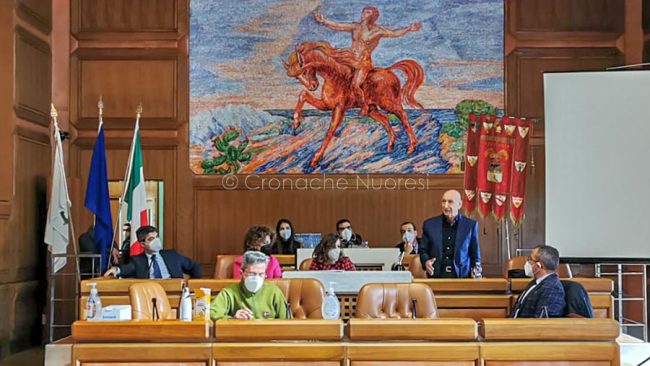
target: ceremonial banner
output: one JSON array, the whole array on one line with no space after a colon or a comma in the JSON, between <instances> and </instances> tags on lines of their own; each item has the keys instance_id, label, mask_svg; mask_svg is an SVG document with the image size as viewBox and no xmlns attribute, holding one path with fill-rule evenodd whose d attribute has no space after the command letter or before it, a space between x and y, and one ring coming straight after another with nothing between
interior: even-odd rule
<instances>
[{"instance_id":1,"label":"ceremonial banner","mask_svg":"<svg viewBox=\"0 0 650 366\"><path fill-rule=\"evenodd\" d=\"M506 117L499 119L494 115L487 116L483 114L477 120L476 116L470 115L467 144L464 195L465 210L467 214L473 213L477 208L480 215L485 216L491 213L499 220L503 219L509 206L512 221L516 224L520 224L523 218L525 187L525 169L527 165L528 147L530 132L530 122L525 119Z\"/></svg>"}]
</instances>

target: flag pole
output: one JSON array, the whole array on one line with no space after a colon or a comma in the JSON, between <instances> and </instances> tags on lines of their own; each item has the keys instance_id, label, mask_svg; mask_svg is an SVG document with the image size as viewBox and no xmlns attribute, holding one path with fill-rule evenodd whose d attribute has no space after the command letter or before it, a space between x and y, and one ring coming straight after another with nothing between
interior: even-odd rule
<instances>
[{"instance_id":1,"label":"flag pole","mask_svg":"<svg viewBox=\"0 0 650 366\"><path fill-rule=\"evenodd\" d=\"M124 202L124 198L130 182L130 173L134 152L135 142L137 134L137 131L139 131L139 123L143 109L142 107L142 103L140 102L136 111L136 119L132 142L127 163L126 170L124 176L124 180L123 191L120 198L119 202L118 211L118 217L116 221L116 225L114 230L110 254L108 255L112 255L112 249L118 244L120 249L122 244L115 243L115 237L119 226L121 221L121 213L123 208ZM108 268L113 267L110 260L109 263Z\"/></svg>"},{"instance_id":2,"label":"flag pole","mask_svg":"<svg viewBox=\"0 0 650 366\"><path fill-rule=\"evenodd\" d=\"M77 280L77 283L80 283L80 265L77 246L76 236L71 213L71 202L69 196L67 183L67 179L63 179L64 189L65 194L67 203L68 218L70 225L70 232L72 236L73 252L75 256L76 268L75 272ZM53 119L55 131L55 138L58 144L60 144L62 149L62 143L60 134L60 130L58 124L58 113L55 108L53 103L51 103L51 116ZM60 163L62 167L65 167L62 154L60 157ZM74 306L76 310L79 306Z\"/></svg>"}]
</instances>

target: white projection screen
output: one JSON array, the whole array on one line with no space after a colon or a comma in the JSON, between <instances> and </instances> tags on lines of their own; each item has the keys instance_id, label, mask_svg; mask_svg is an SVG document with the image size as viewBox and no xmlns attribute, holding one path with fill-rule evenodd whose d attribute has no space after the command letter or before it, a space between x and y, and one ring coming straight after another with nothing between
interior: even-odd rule
<instances>
[{"instance_id":1,"label":"white projection screen","mask_svg":"<svg viewBox=\"0 0 650 366\"><path fill-rule=\"evenodd\" d=\"M544 73L546 177L546 219L545 223L546 243L557 248L562 258L570 261L637 260L650 258L650 71L604 71L599 72Z\"/></svg>"}]
</instances>

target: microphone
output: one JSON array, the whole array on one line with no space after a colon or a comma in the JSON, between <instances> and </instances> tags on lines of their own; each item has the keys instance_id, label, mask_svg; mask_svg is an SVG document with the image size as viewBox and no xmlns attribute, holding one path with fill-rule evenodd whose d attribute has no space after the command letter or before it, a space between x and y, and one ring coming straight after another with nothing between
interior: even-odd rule
<instances>
[{"instance_id":1,"label":"microphone","mask_svg":"<svg viewBox=\"0 0 650 366\"><path fill-rule=\"evenodd\" d=\"M416 299L412 299L412 319L416 319L417 317L417 301Z\"/></svg>"},{"instance_id":2,"label":"microphone","mask_svg":"<svg viewBox=\"0 0 650 366\"><path fill-rule=\"evenodd\" d=\"M290 302L287 302L286 305L286 309L287 319L293 319L293 315L291 310L291 306Z\"/></svg>"},{"instance_id":3,"label":"microphone","mask_svg":"<svg viewBox=\"0 0 650 366\"><path fill-rule=\"evenodd\" d=\"M156 303L157 299L155 297L153 298L152 299L152 319L155 321L159 320L159 316L157 307Z\"/></svg>"}]
</instances>

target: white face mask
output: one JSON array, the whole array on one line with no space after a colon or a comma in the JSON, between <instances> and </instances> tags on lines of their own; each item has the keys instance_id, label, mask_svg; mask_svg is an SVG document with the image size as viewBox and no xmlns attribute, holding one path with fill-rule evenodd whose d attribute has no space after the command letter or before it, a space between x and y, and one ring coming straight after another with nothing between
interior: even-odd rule
<instances>
[{"instance_id":1,"label":"white face mask","mask_svg":"<svg viewBox=\"0 0 650 366\"><path fill-rule=\"evenodd\" d=\"M148 246L150 251L158 253L162 248L162 244L159 238L155 238L150 242Z\"/></svg>"},{"instance_id":2,"label":"white face mask","mask_svg":"<svg viewBox=\"0 0 650 366\"><path fill-rule=\"evenodd\" d=\"M412 243L414 241L415 237L415 233L411 231L408 231L404 233L403 237L402 237L404 241L408 243Z\"/></svg>"},{"instance_id":3,"label":"white face mask","mask_svg":"<svg viewBox=\"0 0 650 366\"><path fill-rule=\"evenodd\" d=\"M261 289L264 283L264 279L265 278L254 275L253 275L246 277L244 281L244 285L245 287L249 292L256 293Z\"/></svg>"},{"instance_id":4,"label":"white face mask","mask_svg":"<svg viewBox=\"0 0 650 366\"><path fill-rule=\"evenodd\" d=\"M339 258L341 253L341 249L339 248L333 248L328 251L327 255L330 260L330 261L334 262L338 261Z\"/></svg>"},{"instance_id":5,"label":"white face mask","mask_svg":"<svg viewBox=\"0 0 650 366\"><path fill-rule=\"evenodd\" d=\"M352 232L351 228L345 228L341 233L341 238L345 240L346 241L350 241L350 240L352 236Z\"/></svg>"},{"instance_id":6,"label":"white face mask","mask_svg":"<svg viewBox=\"0 0 650 366\"><path fill-rule=\"evenodd\" d=\"M526 276L531 278L534 277L533 268L529 261L526 261L524 268Z\"/></svg>"},{"instance_id":7,"label":"white face mask","mask_svg":"<svg viewBox=\"0 0 650 366\"><path fill-rule=\"evenodd\" d=\"M281 229L279 233L282 238L286 241L287 240L291 237L291 233L292 233L290 228L284 228L286 229Z\"/></svg>"}]
</instances>

